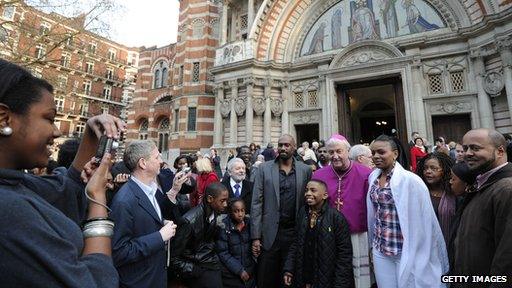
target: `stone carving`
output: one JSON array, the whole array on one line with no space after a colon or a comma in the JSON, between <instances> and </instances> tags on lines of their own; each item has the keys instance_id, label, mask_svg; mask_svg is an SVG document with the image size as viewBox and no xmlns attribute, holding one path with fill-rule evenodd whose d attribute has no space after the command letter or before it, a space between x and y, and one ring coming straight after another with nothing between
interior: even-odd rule
<instances>
[{"instance_id":1,"label":"stone carving","mask_svg":"<svg viewBox=\"0 0 512 288\"><path fill-rule=\"evenodd\" d=\"M283 99L279 98L271 98L271 110L274 115L274 116L279 117L283 112Z\"/></svg>"},{"instance_id":2,"label":"stone carving","mask_svg":"<svg viewBox=\"0 0 512 288\"><path fill-rule=\"evenodd\" d=\"M220 108L222 117L225 118L229 116L230 112L230 100L228 99L223 99L225 100L220 100Z\"/></svg>"},{"instance_id":3,"label":"stone carving","mask_svg":"<svg viewBox=\"0 0 512 288\"><path fill-rule=\"evenodd\" d=\"M472 109L472 104L467 102L459 103L461 102L449 102L445 103L432 105L430 109L432 113L435 113L452 114L456 112L464 112L471 111Z\"/></svg>"},{"instance_id":4,"label":"stone carving","mask_svg":"<svg viewBox=\"0 0 512 288\"><path fill-rule=\"evenodd\" d=\"M347 67L354 66L362 64L375 62L389 58L385 54L378 51L362 51L360 52L355 54L347 58L341 65L341 67Z\"/></svg>"},{"instance_id":5,"label":"stone carving","mask_svg":"<svg viewBox=\"0 0 512 288\"><path fill-rule=\"evenodd\" d=\"M241 61L253 58L254 52L253 43L249 40L245 40L241 41L238 41L220 48L216 50L215 66L219 66L227 64Z\"/></svg>"},{"instance_id":6,"label":"stone carving","mask_svg":"<svg viewBox=\"0 0 512 288\"><path fill-rule=\"evenodd\" d=\"M484 89L491 97L495 97L499 95L503 89L505 84L503 78L502 74L497 72L490 72L485 76L484 81Z\"/></svg>"},{"instance_id":7,"label":"stone carving","mask_svg":"<svg viewBox=\"0 0 512 288\"><path fill-rule=\"evenodd\" d=\"M319 123L320 121L320 113L318 112L303 112L299 113L293 113L291 116L291 123L298 124L302 124Z\"/></svg>"},{"instance_id":8,"label":"stone carving","mask_svg":"<svg viewBox=\"0 0 512 288\"><path fill-rule=\"evenodd\" d=\"M244 97L239 97L235 99L235 111L238 116L242 116L244 114L246 107L246 103L247 99Z\"/></svg>"},{"instance_id":9,"label":"stone carving","mask_svg":"<svg viewBox=\"0 0 512 288\"><path fill-rule=\"evenodd\" d=\"M265 111L265 99L262 97L254 97L253 100L253 107L256 114L256 115L261 116Z\"/></svg>"},{"instance_id":10,"label":"stone carving","mask_svg":"<svg viewBox=\"0 0 512 288\"><path fill-rule=\"evenodd\" d=\"M395 47L384 42L372 40L364 40L366 41L361 41L346 48L335 57L331 63L330 68L342 68L371 63L403 56L403 54Z\"/></svg>"}]
</instances>

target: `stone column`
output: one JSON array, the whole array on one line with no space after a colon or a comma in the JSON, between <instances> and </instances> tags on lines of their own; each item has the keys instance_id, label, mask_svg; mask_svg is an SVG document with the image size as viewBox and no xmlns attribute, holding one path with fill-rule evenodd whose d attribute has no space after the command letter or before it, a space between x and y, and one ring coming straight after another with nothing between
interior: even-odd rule
<instances>
[{"instance_id":1,"label":"stone column","mask_svg":"<svg viewBox=\"0 0 512 288\"><path fill-rule=\"evenodd\" d=\"M505 87L507 99L508 107L511 119L512 121L512 53L509 41L500 41L499 45L503 71L503 79L505 83Z\"/></svg>"},{"instance_id":2,"label":"stone column","mask_svg":"<svg viewBox=\"0 0 512 288\"><path fill-rule=\"evenodd\" d=\"M271 119L272 117L270 97L271 97L271 87L272 81L269 79L265 81L264 94L265 102L264 123L264 130L263 145L267 145L270 142L271 138Z\"/></svg>"},{"instance_id":3,"label":"stone column","mask_svg":"<svg viewBox=\"0 0 512 288\"><path fill-rule=\"evenodd\" d=\"M413 94L411 98L412 108L414 112L413 119L413 125L412 130L417 132L423 137L427 137L427 128L425 116L425 110L423 101L423 97L426 91L421 84L424 81L421 69L421 64L420 60L415 60L411 67L411 72L413 87ZM409 132L407 136L408 138L410 133Z\"/></svg>"},{"instance_id":4,"label":"stone column","mask_svg":"<svg viewBox=\"0 0 512 288\"><path fill-rule=\"evenodd\" d=\"M221 110L221 102L224 98L224 90L223 85L220 85L216 87L217 96L215 102L214 126L214 146L216 147L220 147L222 146L223 130L223 124Z\"/></svg>"},{"instance_id":5,"label":"stone column","mask_svg":"<svg viewBox=\"0 0 512 288\"><path fill-rule=\"evenodd\" d=\"M481 127L489 128L493 129L495 128L493 115L492 106L490 99L484 89L484 85L485 69L483 57L484 56L478 55L473 58L473 65L478 95L478 108L480 116L481 122Z\"/></svg>"},{"instance_id":6,"label":"stone column","mask_svg":"<svg viewBox=\"0 0 512 288\"><path fill-rule=\"evenodd\" d=\"M253 106L252 102L254 89L254 83L251 81L247 81L246 92L247 101L246 102L246 130L246 143L250 143L253 142Z\"/></svg>"},{"instance_id":7,"label":"stone column","mask_svg":"<svg viewBox=\"0 0 512 288\"><path fill-rule=\"evenodd\" d=\"M254 19L255 15L254 17L254 0L248 0L248 23L247 30L248 28L247 35L249 35Z\"/></svg>"},{"instance_id":8,"label":"stone column","mask_svg":"<svg viewBox=\"0 0 512 288\"><path fill-rule=\"evenodd\" d=\"M221 45L224 45L226 42L227 44L227 31L228 15L228 11L229 1L224 1L223 4L222 9L221 28Z\"/></svg>"},{"instance_id":9,"label":"stone column","mask_svg":"<svg viewBox=\"0 0 512 288\"><path fill-rule=\"evenodd\" d=\"M236 81L230 81L231 90L230 113L230 146L236 147L237 145L237 115L235 109L235 101L238 96L238 86Z\"/></svg>"},{"instance_id":10,"label":"stone column","mask_svg":"<svg viewBox=\"0 0 512 288\"><path fill-rule=\"evenodd\" d=\"M288 104L290 100L290 94L289 83L285 82L282 87L283 106L282 119L281 117L282 123L282 129L281 134L288 134L290 133L289 128L289 123Z\"/></svg>"}]
</instances>

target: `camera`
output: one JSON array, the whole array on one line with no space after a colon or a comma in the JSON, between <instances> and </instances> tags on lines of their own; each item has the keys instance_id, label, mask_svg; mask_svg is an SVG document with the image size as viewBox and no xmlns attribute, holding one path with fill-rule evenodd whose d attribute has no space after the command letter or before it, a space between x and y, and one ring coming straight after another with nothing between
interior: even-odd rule
<instances>
[{"instance_id":1,"label":"camera","mask_svg":"<svg viewBox=\"0 0 512 288\"><path fill-rule=\"evenodd\" d=\"M96 152L95 158L97 163L101 162L101 160L103 157L105 153L111 153L116 150L119 146L119 142L114 139L115 138L110 138L105 135L102 135L100 139L97 151Z\"/></svg>"}]
</instances>

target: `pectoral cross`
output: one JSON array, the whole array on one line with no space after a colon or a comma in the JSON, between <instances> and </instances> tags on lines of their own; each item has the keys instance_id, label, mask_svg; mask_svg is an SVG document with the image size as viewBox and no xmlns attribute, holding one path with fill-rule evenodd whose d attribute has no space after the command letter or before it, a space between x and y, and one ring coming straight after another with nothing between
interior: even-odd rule
<instances>
[{"instance_id":1,"label":"pectoral cross","mask_svg":"<svg viewBox=\"0 0 512 288\"><path fill-rule=\"evenodd\" d=\"M338 211L341 211L342 206L343 208L343 204L344 204L342 199L341 198L337 198L334 204L335 204Z\"/></svg>"}]
</instances>

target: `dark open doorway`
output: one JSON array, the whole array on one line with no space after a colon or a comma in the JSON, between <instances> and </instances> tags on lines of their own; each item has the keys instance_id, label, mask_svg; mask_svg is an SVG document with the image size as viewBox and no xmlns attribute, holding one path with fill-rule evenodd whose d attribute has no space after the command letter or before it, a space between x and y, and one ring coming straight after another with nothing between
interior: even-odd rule
<instances>
[{"instance_id":1,"label":"dark open doorway","mask_svg":"<svg viewBox=\"0 0 512 288\"><path fill-rule=\"evenodd\" d=\"M402 88L402 82L400 77L394 77L382 79L372 80L361 82L342 83L337 86L338 105L339 117L339 130L350 142L355 144L362 143L369 143L378 136L382 134L391 135L396 132L402 143L407 143L407 135L405 117L405 109Z\"/></svg>"},{"instance_id":2,"label":"dark open doorway","mask_svg":"<svg viewBox=\"0 0 512 288\"><path fill-rule=\"evenodd\" d=\"M311 146L312 141L318 141L319 139L319 125L317 124L308 124L304 125L295 125L295 128L297 136L297 144L298 146L305 141L308 141Z\"/></svg>"}]
</instances>

